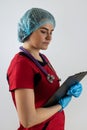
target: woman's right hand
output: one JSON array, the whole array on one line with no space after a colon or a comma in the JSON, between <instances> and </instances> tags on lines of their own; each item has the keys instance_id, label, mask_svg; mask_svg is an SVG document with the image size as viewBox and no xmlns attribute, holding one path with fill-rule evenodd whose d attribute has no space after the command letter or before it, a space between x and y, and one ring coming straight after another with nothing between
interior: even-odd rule
<instances>
[{"instance_id":1,"label":"woman's right hand","mask_svg":"<svg viewBox=\"0 0 87 130\"><path fill-rule=\"evenodd\" d=\"M58 103L58 105L59 103L62 107L61 111L63 109L68 105L72 98L72 96L65 96L65 97L60 99Z\"/></svg>"}]
</instances>

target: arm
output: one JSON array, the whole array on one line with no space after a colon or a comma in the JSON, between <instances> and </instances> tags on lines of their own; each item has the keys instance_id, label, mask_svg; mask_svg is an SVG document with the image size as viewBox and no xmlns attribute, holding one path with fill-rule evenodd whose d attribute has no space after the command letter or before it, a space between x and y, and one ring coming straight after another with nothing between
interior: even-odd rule
<instances>
[{"instance_id":1,"label":"arm","mask_svg":"<svg viewBox=\"0 0 87 130\"><path fill-rule=\"evenodd\" d=\"M26 128L28 128L40 123L44 121L49 118L57 112L61 110L62 106L61 108L61 105L56 105L51 107L45 108L37 108L36 110L35 106L34 91L33 89L19 89L15 90L15 97L17 109L19 119L22 125Z\"/></svg>"}]
</instances>

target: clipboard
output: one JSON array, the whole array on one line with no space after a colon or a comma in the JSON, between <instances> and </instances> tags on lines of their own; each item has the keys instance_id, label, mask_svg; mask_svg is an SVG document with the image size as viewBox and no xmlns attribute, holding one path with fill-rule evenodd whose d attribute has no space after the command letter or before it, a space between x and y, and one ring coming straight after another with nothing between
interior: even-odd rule
<instances>
[{"instance_id":1,"label":"clipboard","mask_svg":"<svg viewBox=\"0 0 87 130\"><path fill-rule=\"evenodd\" d=\"M82 71L84 72L80 72L75 74L68 77L60 87L53 95L48 101L45 105L44 107L47 107L52 106L57 104L59 99L63 98L66 94L69 88L73 85L74 85L79 82L87 75L87 71Z\"/></svg>"}]
</instances>

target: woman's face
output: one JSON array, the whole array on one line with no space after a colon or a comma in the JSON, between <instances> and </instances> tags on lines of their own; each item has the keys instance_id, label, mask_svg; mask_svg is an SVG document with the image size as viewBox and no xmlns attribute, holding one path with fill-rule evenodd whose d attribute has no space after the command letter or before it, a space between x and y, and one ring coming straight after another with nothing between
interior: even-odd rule
<instances>
[{"instance_id":1,"label":"woman's face","mask_svg":"<svg viewBox=\"0 0 87 130\"><path fill-rule=\"evenodd\" d=\"M29 45L34 48L40 50L40 49L45 50L46 50L52 38L52 33L54 29L53 28L52 24L46 24L42 26L31 34L29 38Z\"/></svg>"}]
</instances>

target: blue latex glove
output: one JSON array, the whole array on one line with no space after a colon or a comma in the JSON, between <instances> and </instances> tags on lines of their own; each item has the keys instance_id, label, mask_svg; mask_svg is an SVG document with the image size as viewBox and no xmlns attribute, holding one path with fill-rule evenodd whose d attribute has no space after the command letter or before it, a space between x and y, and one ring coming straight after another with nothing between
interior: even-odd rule
<instances>
[{"instance_id":1,"label":"blue latex glove","mask_svg":"<svg viewBox=\"0 0 87 130\"><path fill-rule=\"evenodd\" d=\"M72 96L65 96L64 98L60 99L58 103L62 106L62 109L60 111L66 107L68 105L72 98Z\"/></svg>"},{"instance_id":2,"label":"blue latex glove","mask_svg":"<svg viewBox=\"0 0 87 130\"><path fill-rule=\"evenodd\" d=\"M82 85L80 83L76 83L78 84L71 86L67 93L67 95L71 96L78 97L81 95L82 91Z\"/></svg>"}]
</instances>

